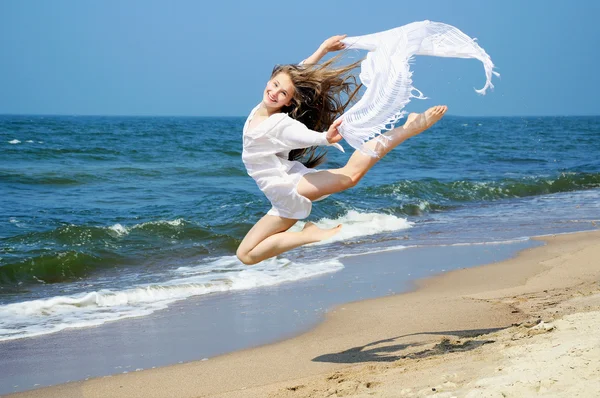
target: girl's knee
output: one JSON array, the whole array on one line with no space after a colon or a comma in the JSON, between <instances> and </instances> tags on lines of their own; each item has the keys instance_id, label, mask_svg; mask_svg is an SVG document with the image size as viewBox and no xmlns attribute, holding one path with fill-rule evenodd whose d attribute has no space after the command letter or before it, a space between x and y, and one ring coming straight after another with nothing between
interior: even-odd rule
<instances>
[{"instance_id":1,"label":"girl's knee","mask_svg":"<svg viewBox=\"0 0 600 398\"><path fill-rule=\"evenodd\" d=\"M356 186L362 178L362 175L356 174L355 174L351 176L349 184L349 188L352 188Z\"/></svg>"},{"instance_id":2,"label":"girl's knee","mask_svg":"<svg viewBox=\"0 0 600 398\"><path fill-rule=\"evenodd\" d=\"M359 182L362 178L363 174L357 173L350 173L344 181L344 189L347 189L355 187Z\"/></svg>"},{"instance_id":3,"label":"girl's knee","mask_svg":"<svg viewBox=\"0 0 600 398\"><path fill-rule=\"evenodd\" d=\"M248 265L253 265L257 263L249 254L249 253L243 250L239 250L241 249L239 247L236 252L237 257L243 264Z\"/></svg>"},{"instance_id":4,"label":"girl's knee","mask_svg":"<svg viewBox=\"0 0 600 398\"><path fill-rule=\"evenodd\" d=\"M343 189L347 189L355 187L362 178L365 173L350 167L345 166L343 175L346 177L342 179Z\"/></svg>"}]
</instances>

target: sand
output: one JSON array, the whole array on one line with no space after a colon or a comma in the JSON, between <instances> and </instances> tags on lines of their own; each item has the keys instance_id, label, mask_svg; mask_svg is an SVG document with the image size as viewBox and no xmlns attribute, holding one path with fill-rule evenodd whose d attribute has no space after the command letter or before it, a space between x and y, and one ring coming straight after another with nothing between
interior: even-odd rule
<instances>
[{"instance_id":1,"label":"sand","mask_svg":"<svg viewBox=\"0 0 600 398\"><path fill-rule=\"evenodd\" d=\"M453 271L420 282L413 292L343 305L331 311L325 322L309 332L285 341L201 361L67 384L10 395L16 397L228 397L312 397L345 396L417 397L422 396L449 397L520 397L537 396L560 397L600 397L600 263L600 231L541 238L547 245L523 251L514 259L484 266ZM376 255L370 255L367 261L377 261Z\"/></svg>"}]
</instances>

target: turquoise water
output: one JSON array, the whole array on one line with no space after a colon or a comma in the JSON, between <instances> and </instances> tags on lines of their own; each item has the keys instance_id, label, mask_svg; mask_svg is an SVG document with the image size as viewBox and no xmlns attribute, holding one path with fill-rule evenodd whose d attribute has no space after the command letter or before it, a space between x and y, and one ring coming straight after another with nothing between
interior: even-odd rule
<instances>
[{"instance_id":1,"label":"turquoise water","mask_svg":"<svg viewBox=\"0 0 600 398\"><path fill-rule=\"evenodd\" d=\"M341 256L398 247L513 241L536 235L595 229L600 216L600 117L467 118L447 116L431 130L401 145L377 165L357 187L316 203L309 219L323 226L344 223L343 233L331 243L300 248L248 269L234 257L236 247L250 227L270 208L268 203L246 172L241 161L241 134L244 118L0 116L0 340L50 333L72 326L89 326L127 317L147 315L180 299L216 292L253 289L339 271L343 266L338 260ZM350 155L330 151L326 167L341 167Z\"/></svg>"}]
</instances>

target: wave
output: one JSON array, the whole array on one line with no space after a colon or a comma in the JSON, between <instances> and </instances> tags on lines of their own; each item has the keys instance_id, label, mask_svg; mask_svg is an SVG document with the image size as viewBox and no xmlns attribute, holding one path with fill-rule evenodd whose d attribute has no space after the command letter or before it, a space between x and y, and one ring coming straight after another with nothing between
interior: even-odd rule
<instances>
[{"instance_id":1,"label":"wave","mask_svg":"<svg viewBox=\"0 0 600 398\"><path fill-rule=\"evenodd\" d=\"M173 240L183 241L204 242L211 240L217 241L220 246L235 246L236 238L213 232L208 229L180 219L141 223L127 227L117 223L107 227L64 225L48 231L32 232L2 239L3 244L7 250L21 252L21 256L29 257L6 263L0 262L0 286L12 286L19 284L57 283L85 277L97 269L130 265L134 261L127 256L132 252L137 262L144 260L144 252L151 256L153 252L148 247L161 251L166 241L172 244ZM207 254L205 249L193 247L194 254ZM29 252L24 249L30 247L39 248ZM1 260L7 261L8 257Z\"/></svg>"},{"instance_id":2,"label":"wave","mask_svg":"<svg viewBox=\"0 0 600 398\"><path fill-rule=\"evenodd\" d=\"M8 171L0 171L0 179L5 182L15 183L25 185L79 185L94 181L98 181L102 179L92 174L79 173L68 175L54 172L38 173L21 173Z\"/></svg>"},{"instance_id":3,"label":"wave","mask_svg":"<svg viewBox=\"0 0 600 398\"><path fill-rule=\"evenodd\" d=\"M454 209L458 206L455 205L434 203L427 200L422 200L418 199L411 203L406 203L399 206L393 206L385 208L393 214L401 214L409 216L421 216L428 213L445 211Z\"/></svg>"},{"instance_id":4,"label":"wave","mask_svg":"<svg viewBox=\"0 0 600 398\"><path fill-rule=\"evenodd\" d=\"M90 183L107 182L113 180L121 180L127 178L137 178L141 177L158 179L167 176L178 178L186 176L191 176L199 178L204 177L243 177L247 175L245 171L238 167L229 166L224 166L210 170L201 170L190 168L160 169L129 167L123 167L107 168L101 173L94 174L79 172L16 172L12 170L0 170L0 181L5 182L22 185L56 185L60 186L65 185L82 185Z\"/></svg>"},{"instance_id":5,"label":"wave","mask_svg":"<svg viewBox=\"0 0 600 398\"><path fill-rule=\"evenodd\" d=\"M169 251L165 251L165 246L172 248L174 243L179 243L176 255L178 259L208 254L212 252L234 253L243 235L251 227L246 224L234 223L224 226L202 226L179 218L172 220L151 221L128 226L117 223L107 227L64 225L49 231L32 232L3 239L3 244L8 248L17 247L17 252L24 247L45 247L32 253L22 252L21 257L30 257L0 265L0 286L10 287L15 285L65 282L90 276L97 270L112 267L124 267L139 264L161 255L164 262L171 263ZM331 239L314 245L323 245L338 241L354 239L364 236L411 228L413 224L405 219L390 214L372 213L362 213L355 210L351 210L335 219L323 218L314 222L321 228L331 228L339 224L343 225L342 231ZM306 223L300 222L291 229L298 232Z\"/></svg>"},{"instance_id":6,"label":"wave","mask_svg":"<svg viewBox=\"0 0 600 398\"><path fill-rule=\"evenodd\" d=\"M362 213L355 210L349 210L346 214L334 219L324 218L314 222L319 228L332 228L340 224L343 226L340 232L326 241L314 243L313 245L323 245L338 241L348 240L354 238L367 236L385 232L397 231L410 228L415 224L402 218L389 214L373 213ZM290 230L297 231L302 229L306 223L304 222L299 222Z\"/></svg>"},{"instance_id":7,"label":"wave","mask_svg":"<svg viewBox=\"0 0 600 398\"><path fill-rule=\"evenodd\" d=\"M273 259L265 261L251 268L246 267L233 256L224 256L196 266L181 267L171 271L171 279L159 283L133 286L119 290L105 290L86 292L68 296L58 296L45 299L27 301L0 306L0 341L20 338L56 332L67 328L88 327L120 319L147 315L157 310L166 308L170 303L190 297L218 292L249 289L285 283L338 271L344 267L338 260L300 264L284 259Z\"/></svg>"},{"instance_id":8,"label":"wave","mask_svg":"<svg viewBox=\"0 0 600 398\"><path fill-rule=\"evenodd\" d=\"M0 286L7 285L13 285L27 283L53 283L69 281L84 276L92 270L113 265L115 262L114 258L104 257L104 258L76 251L65 251L35 256L21 261L4 265L0 267Z\"/></svg>"},{"instance_id":9,"label":"wave","mask_svg":"<svg viewBox=\"0 0 600 398\"><path fill-rule=\"evenodd\" d=\"M376 195L394 195L406 202L417 201L417 206L421 203L425 203L430 209L442 209L450 203L458 203L484 201L492 201L501 199L516 198L592 189L600 187L600 173L565 172L555 177L538 177L508 178L496 181L444 181L429 179L415 181L407 180L384 186L367 188L366 193ZM408 214L416 210L414 204L405 204Z\"/></svg>"},{"instance_id":10,"label":"wave","mask_svg":"<svg viewBox=\"0 0 600 398\"><path fill-rule=\"evenodd\" d=\"M174 238L203 238L211 236L212 232L207 228L188 222L181 218L173 220L167 220L153 221L137 224L127 227L124 226L119 223L106 227L71 225L64 225L48 231L36 232L32 232L3 239L6 244L23 244L39 242L53 242L65 245L79 245L93 243L94 241L104 243L107 241L126 236L135 231L141 231L149 235L162 236L166 236Z\"/></svg>"},{"instance_id":11,"label":"wave","mask_svg":"<svg viewBox=\"0 0 600 398\"><path fill-rule=\"evenodd\" d=\"M117 156L123 154L123 152L119 150L96 146L97 147L79 147L75 148L73 147L49 148L45 148L39 152L50 154L60 155L79 154L92 155L96 156L101 155L113 155Z\"/></svg>"}]
</instances>

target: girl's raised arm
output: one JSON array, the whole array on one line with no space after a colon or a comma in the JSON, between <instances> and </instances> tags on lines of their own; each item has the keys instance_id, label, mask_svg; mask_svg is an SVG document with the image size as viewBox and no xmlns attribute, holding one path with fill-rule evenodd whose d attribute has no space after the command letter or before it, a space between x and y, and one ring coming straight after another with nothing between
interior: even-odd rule
<instances>
[{"instance_id":1,"label":"girl's raised arm","mask_svg":"<svg viewBox=\"0 0 600 398\"><path fill-rule=\"evenodd\" d=\"M337 35L326 39L312 55L304 60L301 64L315 64L319 62L327 53L341 50L345 48L345 44L340 41L348 35Z\"/></svg>"}]
</instances>

